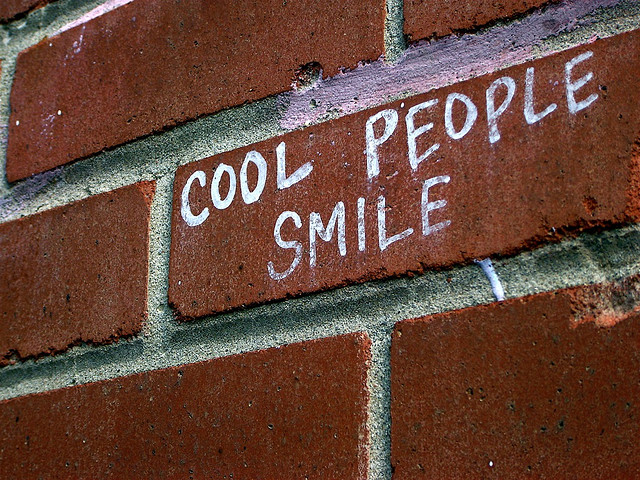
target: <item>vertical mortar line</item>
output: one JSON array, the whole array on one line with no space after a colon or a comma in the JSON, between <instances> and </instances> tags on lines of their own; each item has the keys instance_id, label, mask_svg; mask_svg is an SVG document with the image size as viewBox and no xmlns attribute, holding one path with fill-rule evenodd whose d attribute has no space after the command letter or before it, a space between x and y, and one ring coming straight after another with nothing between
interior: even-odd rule
<instances>
[{"instance_id":1,"label":"vertical mortar line","mask_svg":"<svg viewBox=\"0 0 640 480\"><path fill-rule=\"evenodd\" d=\"M394 323L388 322L367 330L372 342L372 358L368 381L368 386L370 395L369 418L368 423L370 440L369 478L379 480L390 480L392 475L391 464L391 398L390 357L391 335Z\"/></svg>"},{"instance_id":2,"label":"vertical mortar line","mask_svg":"<svg viewBox=\"0 0 640 480\"><path fill-rule=\"evenodd\" d=\"M143 329L145 356L144 354L145 369L160 368L164 366L161 360L165 357L163 349L168 345L168 335L174 321L173 314L168 304L168 280L171 225L172 192L174 170L156 179L156 190L151 208L149 240L148 285L148 320Z\"/></svg>"},{"instance_id":3,"label":"vertical mortar line","mask_svg":"<svg viewBox=\"0 0 640 480\"><path fill-rule=\"evenodd\" d=\"M598 260L596 256L586 244L586 238L580 238L580 237L568 241L575 242L580 253L589 263L589 277L583 278L579 282L575 282L575 286L588 283L595 284L607 282L607 269ZM603 235L604 232L601 232L597 235Z\"/></svg>"},{"instance_id":4,"label":"vertical mortar line","mask_svg":"<svg viewBox=\"0 0 640 480\"><path fill-rule=\"evenodd\" d=\"M384 37L385 51L385 58L387 62L393 62L397 61L406 49L406 42L404 36L404 25L403 0L386 0L385 7L386 8Z\"/></svg>"},{"instance_id":5,"label":"vertical mortar line","mask_svg":"<svg viewBox=\"0 0 640 480\"><path fill-rule=\"evenodd\" d=\"M588 283L603 284L619 278L619 268L610 265L604 264L602 260L598 258L598 253L594 251L594 249L588 245L588 237L578 238L575 241L577 242L582 253L592 266L593 277L588 280ZM616 255L616 251L619 247L616 246L607 248L606 253L612 256ZM607 234L611 234L610 230L598 234L599 238L604 238ZM614 248L614 251L610 251L609 248Z\"/></svg>"}]
</instances>

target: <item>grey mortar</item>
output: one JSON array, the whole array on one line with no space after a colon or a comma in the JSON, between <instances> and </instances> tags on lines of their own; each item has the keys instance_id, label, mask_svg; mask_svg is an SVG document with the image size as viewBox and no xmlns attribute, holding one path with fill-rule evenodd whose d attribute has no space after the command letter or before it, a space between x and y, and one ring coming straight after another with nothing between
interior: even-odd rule
<instances>
[{"instance_id":1,"label":"grey mortar","mask_svg":"<svg viewBox=\"0 0 640 480\"><path fill-rule=\"evenodd\" d=\"M404 21L403 0L387 0L386 3L385 33L384 37L385 45L385 60L392 63L398 60L404 52L406 48L406 43L404 35Z\"/></svg>"}]
</instances>

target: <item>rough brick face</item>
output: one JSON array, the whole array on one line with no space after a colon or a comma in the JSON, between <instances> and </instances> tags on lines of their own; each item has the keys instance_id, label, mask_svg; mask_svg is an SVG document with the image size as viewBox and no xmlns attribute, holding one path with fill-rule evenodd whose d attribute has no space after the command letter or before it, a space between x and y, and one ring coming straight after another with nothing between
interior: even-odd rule
<instances>
[{"instance_id":1,"label":"rough brick face","mask_svg":"<svg viewBox=\"0 0 640 480\"><path fill-rule=\"evenodd\" d=\"M327 478L366 479L368 459L366 422L368 397L366 386L370 342L365 334L350 334L225 358L19 398L0 403L0 473L3 478L51 478L55 477L136 479L145 478L217 478L252 479L287 478Z\"/></svg>"},{"instance_id":2,"label":"rough brick face","mask_svg":"<svg viewBox=\"0 0 640 480\"><path fill-rule=\"evenodd\" d=\"M513 16L559 0L416 0L404 0L405 32L411 40L445 36L457 31L470 30L487 24L493 21Z\"/></svg>"},{"instance_id":3,"label":"rough brick face","mask_svg":"<svg viewBox=\"0 0 640 480\"><path fill-rule=\"evenodd\" d=\"M496 254L511 254L586 228L625 223L637 219L637 168L632 151L640 128L639 95L635 73L640 71L640 34L636 32L605 40L482 77L332 121L179 167L174 184L169 299L183 317L194 317L349 284L449 266Z\"/></svg>"},{"instance_id":4,"label":"rough brick face","mask_svg":"<svg viewBox=\"0 0 640 480\"><path fill-rule=\"evenodd\" d=\"M0 225L0 365L14 358L32 357L64 350L70 345L81 342L104 343L139 332L146 317L148 263L149 213L155 184L147 181Z\"/></svg>"},{"instance_id":5,"label":"rough brick face","mask_svg":"<svg viewBox=\"0 0 640 480\"><path fill-rule=\"evenodd\" d=\"M52 0L3 0L0 3L0 23L4 23L20 15L28 12L38 7L51 3Z\"/></svg>"},{"instance_id":6,"label":"rough brick face","mask_svg":"<svg viewBox=\"0 0 640 480\"><path fill-rule=\"evenodd\" d=\"M341 67L355 67L359 61L378 58L383 52L384 2L346 2L225 0L221 1L188 0L177 2L166 0L137 0L43 42L19 54L11 96L11 113L6 175L11 182L200 116L290 89L297 69L311 62L320 63L326 76L336 74Z\"/></svg>"},{"instance_id":7,"label":"rough brick face","mask_svg":"<svg viewBox=\"0 0 640 480\"><path fill-rule=\"evenodd\" d=\"M392 379L392 462L396 479L435 478L483 478L492 476L514 478L636 478L640 477L640 449L636 438L640 423L640 280L636 277L613 285L580 287L398 323L393 334L391 357Z\"/></svg>"}]
</instances>

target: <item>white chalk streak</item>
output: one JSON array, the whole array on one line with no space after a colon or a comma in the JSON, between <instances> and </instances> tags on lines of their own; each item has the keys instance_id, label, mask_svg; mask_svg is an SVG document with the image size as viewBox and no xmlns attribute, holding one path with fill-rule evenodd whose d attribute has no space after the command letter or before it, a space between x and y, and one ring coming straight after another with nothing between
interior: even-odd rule
<instances>
[{"instance_id":1,"label":"white chalk streak","mask_svg":"<svg viewBox=\"0 0 640 480\"><path fill-rule=\"evenodd\" d=\"M110 0L93 9L76 20L65 25L52 35L57 35L63 32L83 24L108 12L133 1L134 0Z\"/></svg>"},{"instance_id":2,"label":"white chalk streak","mask_svg":"<svg viewBox=\"0 0 640 480\"><path fill-rule=\"evenodd\" d=\"M505 300L505 296L503 287L490 259L488 258L482 260L474 260L482 269L485 274L489 280L494 295L497 301L501 301Z\"/></svg>"}]
</instances>

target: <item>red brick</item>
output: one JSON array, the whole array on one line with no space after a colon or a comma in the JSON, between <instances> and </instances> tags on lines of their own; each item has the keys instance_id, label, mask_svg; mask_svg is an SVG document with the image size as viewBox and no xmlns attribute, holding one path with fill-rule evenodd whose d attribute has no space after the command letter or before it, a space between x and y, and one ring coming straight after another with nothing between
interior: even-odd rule
<instances>
[{"instance_id":1,"label":"red brick","mask_svg":"<svg viewBox=\"0 0 640 480\"><path fill-rule=\"evenodd\" d=\"M3 478L108 478L129 479L152 478L213 478L254 479L287 478L365 479L368 470L367 393L366 382L371 343L365 334L352 334L230 357L14 399L0 403L0 472Z\"/></svg>"},{"instance_id":2,"label":"red brick","mask_svg":"<svg viewBox=\"0 0 640 480\"><path fill-rule=\"evenodd\" d=\"M636 32L605 40L453 86L331 121L178 168L174 184L169 299L183 317L193 317L346 285L463 263L495 254L508 255L584 229L624 223L638 218L638 170L631 155L640 126L638 75L640 71L640 33ZM215 209L210 192L214 174L222 163L233 167L237 179L248 151L259 151L267 164L264 190L258 202L244 203L238 179L234 201L226 209ZM384 109L398 112L398 127L378 149L380 174L368 180L365 132L368 119ZM464 138L453 140L445 131L445 105L450 93L465 93L478 108L478 118ZM515 80L516 90L511 105L498 121L500 140L490 143L485 93L495 80L506 75ZM315 267L311 267L310 217L318 212L325 227L340 200L345 208L345 256L337 250L337 227L329 243L317 238ZM417 152L421 154L437 141L441 147L413 170L409 163L406 118L409 108L434 99L439 103L415 116L415 128L433 122L435 127L418 138ZM591 51L593 56L574 66L570 84L592 70L595 78L574 94L578 102L595 95L595 102L575 114L570 113L564 81L566 63ZM276 281L267 268L271 261L276 273L284 273L296 258L296 248L281 248L274 239L275 222L285 210L299 214L301 227L296 229L295 218L286 218L281 229L282 240L301 242L300 264L285 278ZM276 178L276 147L285 143L287 176L309 161L314 168L308 176L287 189L278 189ZM538 122L529 125L524 116L525 77L528 67L534 68L534 113L540 113L554 101L558 108ZM450 226L424 236L422 196L426 180L440 177L442 182L428 189L428 202L446 201L448 205L428 212L428 226L450 221ZM206 176L204 189L196 178L188 192L193 216L208 211L209 217L200 225L188 226L182 213L182 193L193 174ZM380 250L378 197L383 195L387 238L412 227L414 233ZM364 198L365 250L360 252L358 237L358 198ZM462 102L456 100L452 117L456 133L463 127L466 118ZM257 184L257 166L248 162L249 190ZM507 95L503 85L496 92L496 110ZM221 198L229 192L229 175L222 176ZM374 123L374 135L381 138L385 120Z\"/></svg>"},{"instance_id":3,"label":"red brick","mask_svg":"<svg viewBox=\"0 0 640 480\"><path fill-rule=\"evenodd\" d=\"M636 438L640 423L640 281L637 276L614 285L582 287L537 295L398 323L393 334L391 353L392 462L395 479L436 478L590 478L640 478L640 449Z\"/></svg>"},{"instance_id":4,"label":"red brick","mask_svg":"<svg viewBox=\"0 0 640 480\"><path fill-rule=\"evenodd\" d=\"M10 360L60 352L79 342L106 343L138 333L146 319L150 204L155 187L153 182L143 182L0 225L0 365Z\"/></svg>"},{"instance_id":5,"label":"red brick","mask_svg":"<svg viewBox=\"0 0 640 480\"><path fill-rule=\"evenodd\" d=\"M322 65L325 75L334 75L343 67L355 67L359 61L378 58L383 53L384 2L345 2L228 0L213 2L198 0L171 1L167 0L137 0L38 44L19 54L11 96L11 111L6 176L12 181L32 175L186 121L232 106L259 99L290 89L297 70L305 64L316 62Z\"/></svg>"},{"instance_id":6,"label":"red brick","mask_svg":"<svg viewBox=\"0 0 640 480\"><path fill-rule=\"evenodd\" d=\"M464 0L460 1L440 0L404 0L404 15L405 19L404 32L412 40L445 36L460 31L470 30L490 23L497 20L515 16L559 0Z\"/></svg>"},{"instance_id":7,"label":"red brick","mask_svg":"<svg viewBox=\"0 0 640 480\"><path fill-rule=\"evenodd\" d=\"M54 0L3 0L0 4L0 23L4 23L14 19L21 15L52 2Z\"/></svg>"}]
</instances>

